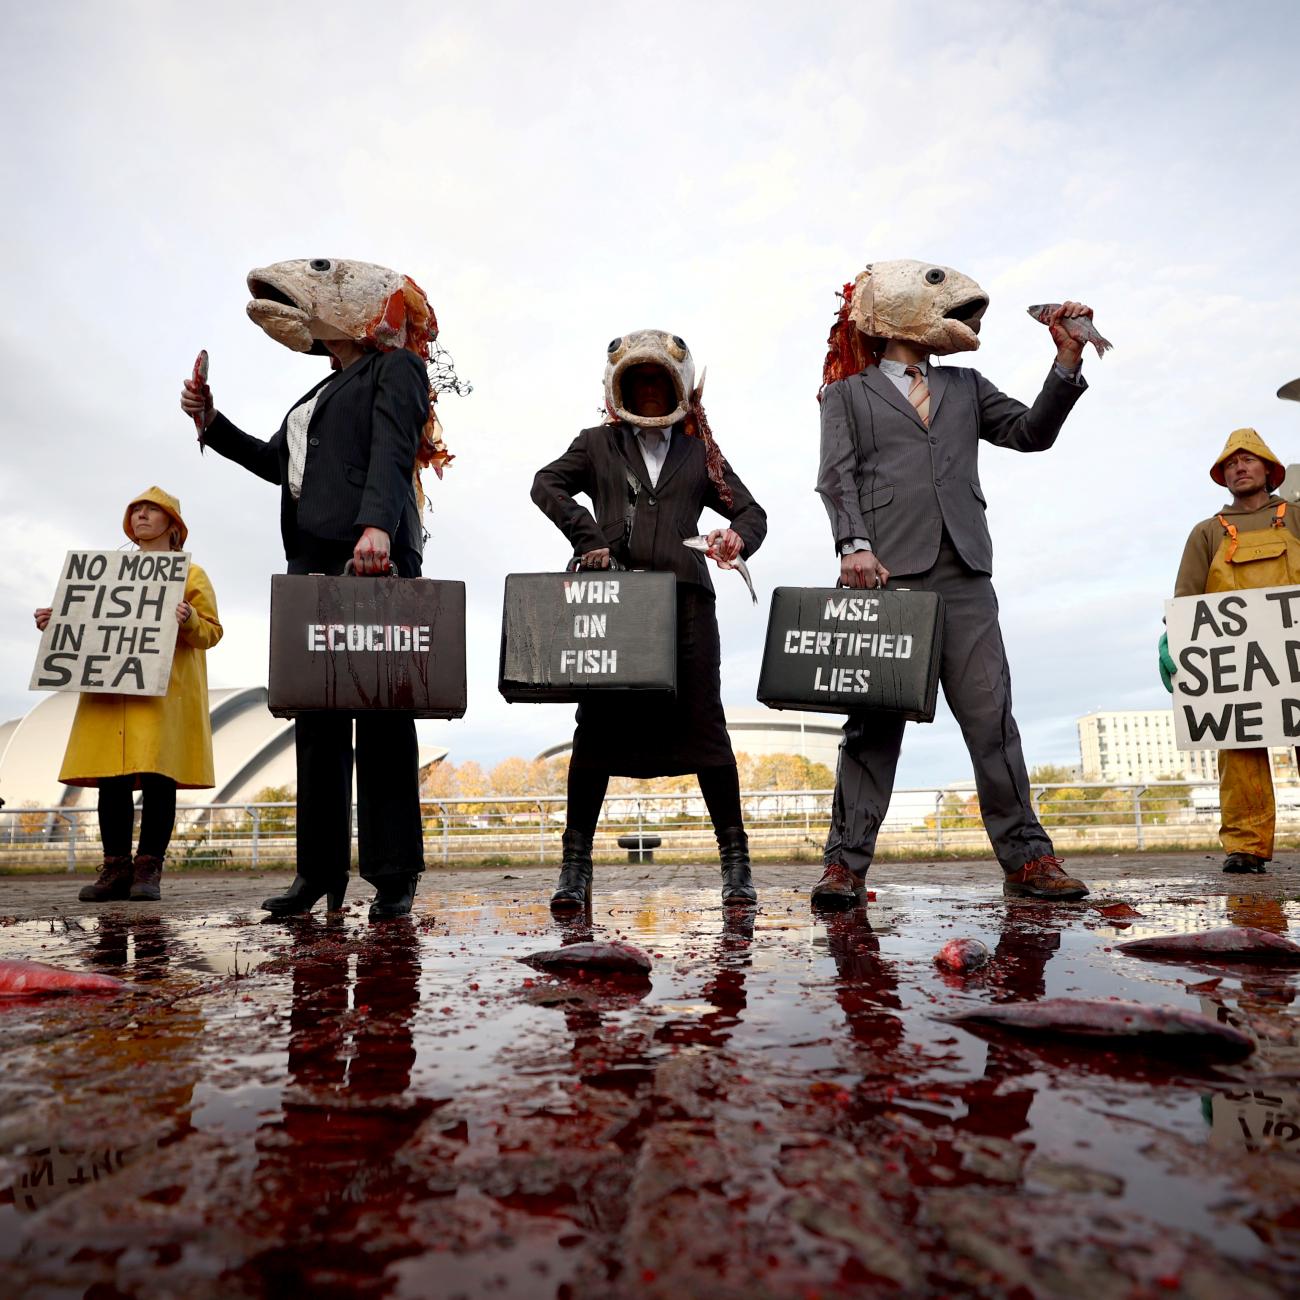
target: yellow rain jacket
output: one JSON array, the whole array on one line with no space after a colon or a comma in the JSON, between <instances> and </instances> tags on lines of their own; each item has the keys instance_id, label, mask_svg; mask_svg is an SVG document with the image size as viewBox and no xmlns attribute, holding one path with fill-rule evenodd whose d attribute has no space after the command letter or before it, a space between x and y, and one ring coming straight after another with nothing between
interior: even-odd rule
<instances>
[{"instance_id":1,"label":"yellow rain jacket","mask_svg":"<svg viewBox=\"0 0 1300 1300\"><path fill-rule=\"evenodd\" d=\"M219 621L214 592L205 572L191 561L186 582L185 599L192 607L188 621L179 630L167 694L160 697L95 694L81 694L59 777L62 782L76 786L96 786L102 778L143 773L157 773L172 778L180 788L209 788L215 785L205 652L219 641L224 633ZM149 501L165 510L176 521L181 548L187 535L178 500L154 486L130 502ZM124 527L131 538L128 507Z\"/></svg>"},{"instance_id":2,"label":"yellow rain jacket","mask_svg":"<svg viewBox=\"0 0 1300 1300\"><path fill-rule=\"evenodd\" d=\"M1188 538L1176 581L1175 596L1297 585L1300 579L1300 513L1272 495L1264 506L1249 511L1233 505L1197 525ZM1218 751L1221 815L1220 839L1225 853L1244 852L1270 861L1274 852L1275 806L1270 755L1266 748L1252 749L1225 749ZM1268 463L1268 488L1279 486L1285 469L1253 428L1234 431L1210 472L1214 482L1224 485L1223 462L1237 450L1248 451Z\"/></svg>"}]
</instances>

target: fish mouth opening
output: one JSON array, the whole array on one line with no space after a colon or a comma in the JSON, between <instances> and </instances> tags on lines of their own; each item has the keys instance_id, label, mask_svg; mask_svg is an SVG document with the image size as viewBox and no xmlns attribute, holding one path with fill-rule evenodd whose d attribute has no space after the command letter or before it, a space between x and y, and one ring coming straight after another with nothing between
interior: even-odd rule
<instances>
[{"instance_id":1,"label":"fish mouth opening","mask_svg":"<svg viewBox=\"0 0 1300 1300\"><path fill-rule=\"evenodd\" d=\"M616 406L646 420L668 423L685 407L687 398L683 377L677 369L652 354L641 353L628 356L619 363L613 376L612 385ZM628 380L639 375L649 376L653 374L661 375L667 378L675 399L675 410L663 416L646 417L635 411L628 405L626 396Z\"/></svg>"},{"instance_id":2,"label":"fish mouth opening","mask_svg":"<svg viewBox=\"0 0 1300 1300\"><path fill-rule=\"evenodd\" d=\"M248 290L255 300L269 302L294 308L298 310L304 310L303 306L285 291L269 280L253 276L249 276L247 282Z\"/></svg>"},{"instance_id":3,"label":"fish mouth opening","mask_svg":"<svg viewBox=\"0 0 1300 1300\"><path fill-rule=\"evenodd\" d=\"M953 319L965 324L971 329L973 333L978 334L982 318L989 304L989 300L986 296L980 295L969 299L949 309L945 314L945 319Z\"/></svg>"}]
</instances>

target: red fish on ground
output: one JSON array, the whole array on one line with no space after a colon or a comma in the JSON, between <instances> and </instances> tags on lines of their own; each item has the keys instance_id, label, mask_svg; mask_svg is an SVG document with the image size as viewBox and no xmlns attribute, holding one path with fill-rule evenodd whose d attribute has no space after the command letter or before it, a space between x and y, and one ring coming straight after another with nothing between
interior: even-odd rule
<instances>
[{"instance_id":1,"label":"red fish on ground","mask_svg":"<svg viewBox=\"0 0 1300 1300\"><path fill-rule=\"evenodd\" d=\"M1300 945L1285 937L1257 927L1239 927L1233 926L1189 934L1172 934L1132 940L1117 945L1118 950L1127 954L1145 957L1191 959L1201 961L1245 961L1287 965L1300 965Z\"/></svg>"},{"instance_id":2,"label":"red fish on ground","mask_svg":"<svg viewBox=\"0 0 1300 1300\"><path fill-rule=\"evenodd\" d=\"M949 940L934 957L934 964L946 971L958 974L964 974L982 967L988 963L990 956L988 948L978 940L966 938Z\"/></svg>"},{"instance_id":3,"label":"red fish on ground","mask_svg":"<svg viewBox=\"0 0 1300 1300\"><path fill-rule=\"evenodd\" d=\"M1027 1035L1063 1038L1115 1047L1134 1047L1170 1054L1186 1054L1223 1060L1239 1060L1255 1051L1254 1041L1242 1032L1195 1012L1117 1000L1054 998L1031 1003L1007 1003L962 1012L943 1018L964 1025L988 1025Z\"/></svg>"},{"instance_id":4,"label":"red fish on ground","mask_svg":"<svg viewBox=\"0 0 1300 1300\"><path fill-rule=\"evenodd\" d=\"M1112 344L1098 332L1089 316L1068 317L1055 322L1051 319L1054 313L1061 307L1060 303L1033 304L1026 309L1030 316L1043 325L1059 324L1074 338L1083 344L1092 343L1099 357L1112 348Z\"/></svg>"},{"instance_id":5,"label":"red fish on ground","mask_svg":"<svg viewBox=\"0 0 1300 1300\"><path fill-rule=\"evenodd\" d=\"M651 959L646 953L632 945L620 941L598 942L593 941L567 945L560 948L531 954L517 959L538 969L550 971L587 971L595 973L648 975L652 967Z\"/></svg>"},{"instance_id":6,"label":"red fish on ground","mask_svg":"<svg viewBox=\"0 0 1300 1300\"><path fill-rule=\"evenodd\" d=\"M0 960L0 997L71 993L114 993L126 987L121 980L104 975L66 971L40 962L20 960Z\"/></svg>"}]
</instances>

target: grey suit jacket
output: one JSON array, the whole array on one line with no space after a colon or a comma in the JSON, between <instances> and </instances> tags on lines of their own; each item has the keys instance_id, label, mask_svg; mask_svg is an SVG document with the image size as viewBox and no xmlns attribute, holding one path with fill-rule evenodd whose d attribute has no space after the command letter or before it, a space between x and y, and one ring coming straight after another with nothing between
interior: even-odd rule
<instances>
[{"instance_id":1,"label":"grey suit jacket","mask_svg":"<svg viewBox=\"0 0 1300 1300\"><path fill-rule=\"evenodd\" d=\"M979 439L1020 451L1043 451L1053 445L1065 419L1087 385L1062 379L1053 368L1031 408L1004 394L974 369L930 366L931 422L928 430L908 400L875 365L860 373L826 387L821 408L821 453L817 489L827 509L836 546L856 538L867 539L891 575L919 574L934 565L945 528L965 564L977 573L992 573L992 544L985 517L986 504L978 476Z\"/></svg>"}]
</instances>

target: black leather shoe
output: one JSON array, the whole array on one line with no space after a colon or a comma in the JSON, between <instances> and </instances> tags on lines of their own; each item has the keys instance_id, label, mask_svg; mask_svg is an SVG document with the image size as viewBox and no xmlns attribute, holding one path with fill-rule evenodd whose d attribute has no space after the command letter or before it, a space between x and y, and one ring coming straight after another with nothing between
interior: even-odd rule
<instances>
[{"instance_id":1,"label":"black leather shoe","mask_svg":"<svg viewBox=\"0 0 1300 1300\"><path fill-rule=\"evenodd\" d=\"M369 921L389 920L408 916L412 910L418 879L416 874L384 877L374 881L376 896L369 909Z\"/></svg>"},{"instance_id":2,"label":"black leather shoe","mask_svg":"<svg viewBox=\"0 0 1300 1300\"><path fill-rule=\"evenodd\" d=\"M553 912L578 911L590 906L593 874L592 855L593 836L571 828L564 831L562 864L557 886L549 905Z\"/></svg>"},{"instance_id":3,"label":"black leather shoe","mask_svg":"<svg viewBox=\"0 0 1300 1300\"><path fill-rule=\"evenodd\" d=\"M1266 859L1249 853L1241 852L1234 852L1227 855L1222 869L1225 873L1234 874L1266 874Z\"/></svg>"},{"instance_id":4,"label":"black leather shoe","mask_svg":"<svg viewBox=\"0 0 1300 1300\"><path fill-rule=\"evenodd\" d=\"M715 832L719 848L722 879L722 900L724 905L742 905L757 903L757 894L752 882L747 835L743 827L728 827Z\"/></svg>"},{"instance_id":5,"label":"black leather shoe","mask_svg":"<svg viewBox=\"0 0 1300 1300\"><path fill-rule=\"evenodd\" d=\"M274 916L289 916L307 914L322 897L327 897L327 907L329 911L337 911L341 909L347 885L346 877L341 883L332 885L311 881L297 874L287 890L282 894L267 898L260 906Z\"/></svg>"}]
</instances>

